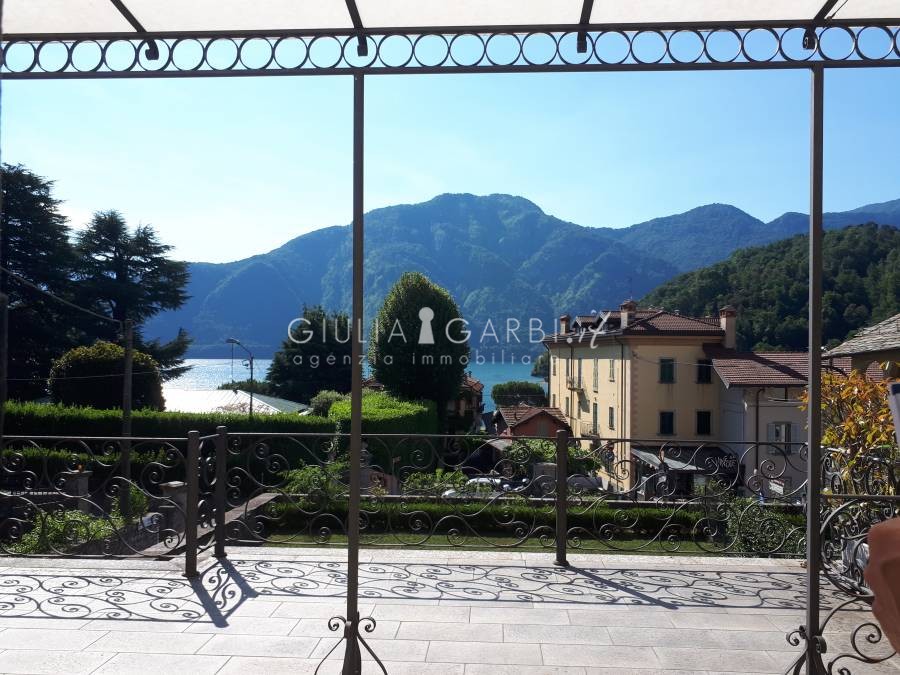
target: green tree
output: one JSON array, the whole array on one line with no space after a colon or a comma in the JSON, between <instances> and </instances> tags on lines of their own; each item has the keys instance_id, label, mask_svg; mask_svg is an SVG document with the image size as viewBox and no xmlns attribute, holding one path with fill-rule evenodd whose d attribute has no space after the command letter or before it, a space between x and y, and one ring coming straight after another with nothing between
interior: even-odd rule
<instances>
[{"instance_id":1,"label":"green tree","mask_svg":"<svg viewBox=\"0 0 900 675\"><path fill-rule=\"evenodd\" d=\"M272 393L277 396L299 402L307 402L320 391L329 390L345 393L350 391L352 374L350 322L345 313L328 313L320 306L303 308L302 315L290 325L290 337L283 342L282 347L274 356L266 376Z\"/></svg>"},{"instance_id":2,"label":"green tree","mask_svg":"<svg viewBox=\"0 0 900 675\"><path fill-rule=\"evenodd\" d=\"M533 364L531 375L534 377L540 377L545 380L549 380L550 362L549 352L544 351L538 355Z\"/></svg>"},{"instance_id":3,"label":"green tree","mask_svg":"<svg viewBox=\"0 0 900 675\"><path fill-rule=\"evenodd\" d=\"M75 258L69 241L69 229L65 218L59 211L59 201L52 196L53 183L31 172L23 166L4 164L0 169L2 184L2 211L0 215L0 266L37 287L61 297L71 299L70 275ZM46 388L46 378L52 362L77 341L80 316L74 316L72 310L30 286L0 271L0 291L9 296L9 348L8 369L10 398L30 399L44 395Z\"/></svg>"},{"instance_id":4,"label":"green tree","mask_svg":"<svg viewBox=\"0 0 900 675\"><path fill-rule=\"evenodd\" d=\"M435 400L441 420L445 416L447 403L458 395L469 357L468 336L458 306L447 291L433 283L420 272L408 272L403 274L388 293L373 323L369 339L368 359L375 378L391 393L406 400Z\"/></svg>"},{"instance_id":5,"label":"green tree","mask_svg":"<svg viewBox=\"0 0 900 675\"><path fill-rule=\"evenodd\" d=\"M325 417L327 416L332 405L336 402L345 399L347 395L331 390L323 390L314 395L309 403L312 410L312 414Z\"/></svg>"},{"instance_id":6,"label":"green tree","mask_svg":"<svg viewBox=\"0 0 900 675\"><path fill-rule=\"evenodd\" d=\"M271 393L269 385L266 380L255 380L251 382L248 378L247 380L235 381L228 382L221 384L216 388L219 390L240 390L253 393L266 395Z\"/></svg>"},{"instance_id":7,"label":"green tree","mask_svg":"<svg viewBox=\"0 0 900 675\"><path fill-rule=\"evenodd\" d=\"M642 301L644 305L676 309L691 315L714 314L721 306L732 305L738 309L737 339L739 349L805 349L807 345L808 285L808 237L802 235L764 246L738 250L723 262L679 276L657 288ZM823 342L832 345L842 341L864 326L878 322L900 311L900 228L866 224L826 232L824 236L823 315Z\"/></svg>"},{"instance_id":8,"label":"green tree","mask_svg":"<svg viewBox=\"0 0 900 675\"><path fill-rule=\"evenodd\" d=\"M76 268L80 299L120 322L130 318L136 325L136 346L153 357L163 369L164 380L177 377L188 369L182 365L191 339L182 329L173 340L165 343L144 340L139 329L146 320L162 311L178 309L188 297L185 291L189 276L186 262L169 259L171 246L161 243L152 227L143 225L130 230L121 214L112 210L95 213L87 228L78 234L75 249L79 259ZM112 335L108 326L97 326L97 334L111 339Z\"/></svg>"},{"instance_id":9,"label":"green tree","mask_svg":"<svg viewBox=\"0 0 900 675\"><path fill-rule=\"evenodd\" d=\"M68 351L54 362L50 375L50 391L52 400L56 403L104 409L120 408L122 402L124 362L124 348L120 345L98 340L94 345L78 347ZM133 385L132 400L134 409L146 409L162 410L164 405L159 367L151 356L135 351L133 357Z\"/></svg>"},{"instance_id":10,"label":"green tree","mask_svg":"<svg viewBox=\"0 0 900 675\"><path fill-rule=\"evenodd\" d=\"M546 406L548 402L543 386L539 383L526 381L510 381L497 384L492 387L491 395L495 403L499 406L505 406L523 404L534 406Z\"/></svg>"}]
</instances>

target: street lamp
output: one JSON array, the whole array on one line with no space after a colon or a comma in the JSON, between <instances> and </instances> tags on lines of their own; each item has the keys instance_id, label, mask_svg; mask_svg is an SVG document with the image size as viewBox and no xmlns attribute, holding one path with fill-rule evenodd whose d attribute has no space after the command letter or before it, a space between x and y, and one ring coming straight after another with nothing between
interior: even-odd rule
<instances>
[{"instance_id":1,"label":"street lamp","mask_svg":"<svg viewBox=\"0 0 900 675\"><path fill-rule=\"evenodd\" d=\"M253 409L254 381L254 358L252 352L238 340L234 338L228 338L226 341L227 344L236 345L242 348L248 353L249 357L248 361L250 370L250 393L249 418L252 418Z\"/></svg>"}]
</instances>

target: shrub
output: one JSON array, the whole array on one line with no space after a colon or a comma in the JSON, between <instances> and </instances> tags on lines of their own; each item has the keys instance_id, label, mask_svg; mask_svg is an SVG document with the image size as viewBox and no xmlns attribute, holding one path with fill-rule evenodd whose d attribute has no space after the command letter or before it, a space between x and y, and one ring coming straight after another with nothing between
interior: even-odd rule
<instances>
[{"instance_id":1,"label":"shrub","mask_svg":"<svg viewBox=\"0 0 900 675\"><path fill-rule=\"evenodd\" d=\"M49 382L51 397L54 402L70 405L89 406L100 409L110 409L121 408L122 400L125 349L111 342L97 341L93 345L78 347L68 351L53 363ZM160 411L163 407L162 387L158 364L150 355L135 351L133 355L133 381L132 404L135 409L147 408Z\"/></svg>"},{"instance_id":2,"label":"shrub","mask_svg":"<svg viewBox=\"0 0 900 675\"><path fill-rule=\"evenodd\" d=\"M439 495L450 489L460 489L467 483L467 476L460 471L447 471L439 467L434 473L415 472L410 474L403 483L403 491L408 494L418 494Z\"/></svg>"},{"instance_id":3,"label":"shrub","mask_svg":"<svg viewBox=\"0 0 900 675\"><path fill-rule=\"evenodd\" d=\"M438 429L438 420L435 403L430 401L417 402L401 401L384 392L366 392L363 397L362 413L363 417L362 429L364 434L375 436L382 434L402 434L408 436L419 434L436 434ZM413 454L417 452L416 446L421 444L416 439L383 437L367 439L367 446L373 464L389 472L396 461L403 465L409 464ZM337 430L345 433L350 431L350 400L336 401L330 408L329 419L334 420ZM428 441L425 441L425 454L436 459L436 454ZM340 441L342 451L348 448L348 438L342 437Z\"/></svg>"},{"instance_id":4,"label":"shrub","mask_svg":"<svg viewBox=\"0 0 900 675\"><path fill-rule=\"evenodd\" d=\"M364 395L362 408L363 420L363 432L367 434L435 434L439 429L435 404L430 401L413 402L400 400L384 392L373 392ZM349 431L350 415L350 399L343 399L333 403L329 411L328 417L335 422L342 431Z\"/></svg>"},{"instance_id":5,"label":"shrub","mask_svg":"<svg viewBox=\"0 0 900 675\"><path fill-rule=\"evenodd\" d=\"M217 426L223 425L234 432L334 433L335 423L323 417L293 414L257 415L251 420L248 415L233 413L189 413L136 410L132 418L133 436L167 438L185 438L189 431L195 430L205 435L214 433ZM7 405L4 432L11 435L36 436L121 436L121 413L116 410L105 410L57 405L12 402Z\"/></svg>"},{"instance_id":6,"label":"shrub","mask_svg":"<svg viewBox=\"0 0 900 675\"><path fill-rule=\"evenodd\" d=\"M85 543L98 542L107 538L116 538L125 526L129 525L146 512L150 502L145 493L137 488L130 487L130 501L131 515L126 518L120 510L118 497L114 499L108 516L93 516L76 509L64 509L39 511L33 529L25 533L19 540L7 545L10 552L17 554L41 554L55 552L69 552L72 548Z\"/></svg>"},{"instance_id":7,"label":"shrub","mask_svg":"<svg viewBox=\"0 0 900 675\"><path fill-rule=\"evenodd\" d=\"M349 465L345 460L324 465L310 465L284 473L285 481L281 488L285 493L315 496L324 496L327 501L342 495L346 496L347 490L347 482L346 475L349 470Z\"/></svg>"},{"instance_id":8,"label":"shrub","mask_svg":"<svg viewBox=\"0 0 900 675\"><path fill-rule=\"evenodd\" d=\"M491 394L494 401L498 406L510 406L522 403L534 406L546 406L548 402L543 386L539 383L526 381L510 381L492 386Z\"/></svg>"},{"instance_id":9,"label":"shrub","mask_svg":"<svg viewBox=\"0 0 900 675\"><path fill-rule=\"evenodd\" d=\"M218 390L238 390L266 395L271 393L271 389L267 380L250 380L246 380L227 382L222 384L217 387Z\"/></svg>"},{"instance_id":10,"label":"shrub","mask_svg":"<svg viewBox=\"0 0 900 675\"><path fill-rule=\"evenodd\" d=\"M346 395L333 390L323 390L311 398L310 403L312 414L322 416L328 416L331 407L334 403L345 399Z\"/></svg>"},{"instance_id":11,"label":"shrub","mask_svg":"<svg viewBox=\"0 0 900 675\"><path fill-rule=\"evenodd\" d=\"M524 439L514 439L514 443L505 451L504 455L517 464L522 465L537 462L556 463L556 445L554 441L539 439ZM596 453L579 445L568 446L568 475L592 475L600 466Z\"/></svg>"},{"instance_id":12,"label":"shrub","mask_svg":"<svg viewBox=\"0 0 900 675\"><path fill-rule=\"evenodd\" d=\"M435 529L436 533L445 533L452 528L484 535L516 536L517 523L525 523L530 529L555 527L555 511L551 504L533 504L524 499L511 498L508 502L487 504L483 501L427 501L414 498L400 501L364 500L360 508L365 514L365 528L362 536L386 533L412 533L423 535L439 522L443 524ZM615 532L616 539L653 537L664 527L667 534L680 534L684 540L689 540L694 527L702 519L702 512L694 509L631 507L620 509L604 505L587 509L570 507L568 514L569 527L603 539L609 532ZM315 505L281 502L273 510L279 521L279 530L301 532L308 529L312 518L320 514ZM327 513L346 523L348 503L344 499L327 503ZM585 549L591 548L590 538L586 536ZM418 529L423 522L427 524L425 531Z\"/></svg>"}]
</instances>

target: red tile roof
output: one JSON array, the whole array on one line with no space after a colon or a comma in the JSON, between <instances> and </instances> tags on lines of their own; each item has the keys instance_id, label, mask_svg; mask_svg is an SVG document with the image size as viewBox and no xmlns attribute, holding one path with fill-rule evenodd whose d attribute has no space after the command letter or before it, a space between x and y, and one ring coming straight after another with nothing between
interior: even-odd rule
<instances>
[{"instance_id":1,"label":"red tile roof","mask_svg":"<svg viewBox=\"0 0 900 675\"><path fill-rule=\"evenodd\" d=\"M808 379L808 352L741 352L725 349L717 345L704 345L704 351L712 360L714 369L727 387L762 387L766 386L781 387L805 387ZM823 370L829 370L847 375L851 370L850 357L827 358L823 360ZM883 380L883 373L876 367L871 367L865 372L868 378L877 381Z\"/></svg>"},{"instance_id":2,"label":"red tile roof","mask_svg":"<svg viewBox=\"0 0 900 675\"><path fill-rule=\"evenodd\" d=\"M498 406L498 411L505 421L508 427L512 428L539 414L544 413L550 415L568 427L568 423L563 413L560 409L553 407L532 406L525 404L519 404L515 406Z\"/></svg>"},{"instance_id":3,"label":"red tile roof","mask_svg":"<svg viewBox=\"0 0 900 675\"><path fill-rule=\"evenodd\" d=\"M719 319L712 317L694 317L661 310L647 317L639 319L625 328L622 334L645 334L664 333L716 335L724 336L724 331L720 325Z\"/></svg>"},{"instance_id":4,"label":"red tile roof","mask_svg":"<svg viewBox=\"0 0 900 675\"><path fill-rule=\"evenodd\" d=\"M657 309L639 309L631 313L631 319L628 326L621 328L621 310L611 311L604 327L604 334L625 336L634 335L703 336L724 337L725 334L717 317L694 317ZM568 332L549 335L542 342L551 343L564 341L581 342L590 341L595 334L590 330L599 327L602 316L598 315L577 315L572 329Z\"/></svg>"}]
</instances>

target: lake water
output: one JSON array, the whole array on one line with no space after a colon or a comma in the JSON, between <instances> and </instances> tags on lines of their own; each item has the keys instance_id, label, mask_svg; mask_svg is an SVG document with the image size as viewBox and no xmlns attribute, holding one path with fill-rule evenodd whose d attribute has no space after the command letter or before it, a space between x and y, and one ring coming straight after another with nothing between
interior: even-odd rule
<instances>
[{"instance_id":1,"label":"lake water","mask_svg":"<svg viewBox=\"0 0 900 675\"><path fill-rule=\"evenodd\" d=\"M240 360L220 359L186 359L186 365L193 366L191 370L181 377L169 382L167 386L184 389L205 390L215 389L220 385L233 380L242 380L249 379L249 369ZM471 374L485 385L485 409L490 410L494 408L490 395L492 387L496 384L512 380L521 380L532 381L543 384L543 379L531 377L531 364L500 362L491 363L489 358L484 364L472 363L470 368ZM256 359L254 363L254 378L263 380L271 363L271 359Z\"/></svg>"}]
</instances>

